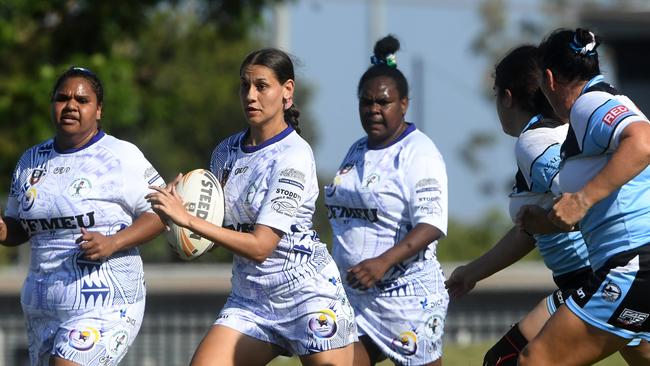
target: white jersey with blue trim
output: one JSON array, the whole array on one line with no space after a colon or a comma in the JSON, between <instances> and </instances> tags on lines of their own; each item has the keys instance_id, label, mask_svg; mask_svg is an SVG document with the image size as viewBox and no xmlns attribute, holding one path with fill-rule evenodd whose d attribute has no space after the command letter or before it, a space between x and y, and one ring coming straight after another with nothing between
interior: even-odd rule
<instances>
[{"instance_id":1,"label":"white jersey with blue trim","mask_svg":"<svg viewBox=\"0 0 650 366\"><path fill-rule=\"evenodd\" d=\"M31 248L31 261L29 273L24 285L21 300L24 306L30 308L66 310L131 304L143 299L145 295L142 262L137 248L117 252L105 259L98 261L87 261L75 240L81 236L81 228L107 235L112 235L131 224L139 215L152 209L143 196L150 192L149 185L164 185L164 181L135 145L115 138L100 131L90 142L80 149L58 152L52 139L28 149L19 160L13 176L6 215L19 221L29 237Z\"/></svg>"},{"instance_id":2,"label":"white jersey with blue trim","mask_svg":"<svg viewBox=\"0 0 650 366\"><path fill-rule=\"evenodd\" d=\"M563 162L559 177L560 188L565 192L577 192L602 169L618 146L622 131L632 123L639 122L648 123L648 119L634 104L628 97L619 94L611 85L602 82L603 78L601 74L587 83L571 109L570 120L571 126L566 140L562 147ZM612 255L650 243L650 168L646 168L630 181L593 206L580 222L580 227L589 250L592 267L596 270Z\"/></svg>"},{"instance_id":3,"label":"white jersey with blue trim","mask_svg":"<svg viewBox=\"0 0 650 366\"><path fill-rule=\"evenodd\" d=\"M284 233L277 247L262 264L235 254L232 275L233 294L247 298L257 299L260 289L269 293L281 293L295 288L301 281L312 277L332 260L325 245L320 241L316 232L312 230L312 218L315 208L315 202L319 193L313 153L309 145L289 126L283 132L258 146L243 146L248 131L239 132L220 143L213 152L210 168L223 185L226 209L224 226L240 232L252 232L256 224L266 225Z\"/></svg>"},{"instance_id":4,"label":"white jersey with blue trim","mask_svg":"<svg viewBox=\"0 0 650 366\"><path fill-rule=\"evenodd\" d=\"M560 166L560 148L566 137L569 125L545 118L541 115L537 115L530 120L520 135L515 146L515 153L518 169L515 179L515 185L510 196L510 213L513 223L519 210L525 204L534 204L548 209L552 206L554 196L559 193L557 176ZM581 234L577 232L566 233L534 235L537 245L547 267L552 271L554 276L559 276L589 266L587 249Z\"/></svg>"},{"instance_id":5,"label":"white jersey with blue trim","mask_svg":"<svg viewBox=\"0 0 650 366\"><path fill-rule=\"evenodd\" d=\"M376 257L401 241L413 227L421 223L430 224L446 235L447 227L447 179L444 160L433 142L410 123L407 130L389 146L379 149L369 149L366 136L352 145L340 166L332 184L325 188L325 201L333 234L333 256L342 273L365 259ZM420 295L427 293L427 289L421 288L423 283L441 277L437 271L436 246L438 241L434 241L424 250L403 262L392 267L370 291L381 291L381 296ZM430 261L435 261L435 265L427 265Z\"/></svg>"}]
</instances>

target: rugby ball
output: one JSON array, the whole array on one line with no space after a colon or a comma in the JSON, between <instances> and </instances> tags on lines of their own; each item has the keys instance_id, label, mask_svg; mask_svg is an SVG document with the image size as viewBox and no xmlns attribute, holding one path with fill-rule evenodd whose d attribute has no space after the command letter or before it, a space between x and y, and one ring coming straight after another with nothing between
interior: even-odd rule
<instances>
[{"instance_id":1,"label":"rugby ball","mask_svg":"<svg viewBox=\"0 0 650 366\"><path fill-rule=\"evenodd\" d=\"M218 226L222 226L225 212L223 190L218 180L209 170L197 169L186 173L176 185L176 191L182 199L186 210L191 214ZM192 260L202 255L215 245L209 240L171 222L167 224L170 230L166 232L167 240L170 246L182 260Z\"/></svg>"}]
</instances>

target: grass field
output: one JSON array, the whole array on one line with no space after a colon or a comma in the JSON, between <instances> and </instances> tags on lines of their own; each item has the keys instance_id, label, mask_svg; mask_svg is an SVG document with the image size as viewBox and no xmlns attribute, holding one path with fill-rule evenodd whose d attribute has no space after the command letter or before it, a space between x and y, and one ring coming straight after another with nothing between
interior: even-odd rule
<instances>
[{"instance_id":1,"label":"grass field","mask_svg":"<svg viewBox=\"0 0 650 366\"><path fill-rule=\"evenodd\" d=\"M443 353L443 366L481 366L484 353L492 344L476 344L478 345L460 346L446 346ZM297 358L278 357L268 365L273 366L297 366L301 364ZM624 366L626 364L620 356L616 354L596 364L598 366ZM385 366L392 365L392 362L384 361L378 365Z\"/></svg>"}]
</instances>

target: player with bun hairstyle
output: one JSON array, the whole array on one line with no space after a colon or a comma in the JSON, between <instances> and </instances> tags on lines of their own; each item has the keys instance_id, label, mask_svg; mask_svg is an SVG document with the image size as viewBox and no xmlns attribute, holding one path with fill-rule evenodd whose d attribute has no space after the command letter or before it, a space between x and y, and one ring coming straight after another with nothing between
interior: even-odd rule
<instances>
[{"instance_id":1,"label":"player with bun hairstyle","mask_svg":"<svg viewBox=\"0 0 650 366\"><path fill-rule=\"evenodd\" d=\"M549 320L539 334L520 354L519 365L585 365L592 364L623 348L633 337L650 340L650 322L646 321L650 310L647 293L650 289L650 171L650 125L647 118L630 100L604 81L599 69L597 49L601 39L587 29L561 30L554 32L540 44L541 89L559 117L570 121L570 129L561 149L562 159L559 180L561 195L550 210L537 206L523 206L518 216L518 224L523 230L540 233L579 228L585 240L594 274L593 280L579 288Z\"/></svg>"},{"instance_id":2,"label":"player with bun hairstyle","mask_svg":"<svg viewBox=\"0 0 650 366\"><path fill-rule=\"evenodd\" d=\"M333 233L333 255L341 271L350 302L354 308L360 339L355 345L354 365L373 365L387 357L398 365L440 365L442 357L442 337L448 302L448 295L444 287L444 277L436 255L437 240L445 235L447 228L447 180L444 161L433 142L404 118L409 104L407 80L397 67L395 54L401 45L397 39L390 35L376 42L372 64L360 79L358 87L359 111L362 126L367 134L352 145L342 162L332 184L325 188L325 200Z\"/></svg>"},{"instance_id":3,"label":"player with bun hairstyle","mask_svg":"<svg viewBox=\"0 0 650 366\"><path fill-rule=\"evenodd\" d=\"M249 127L219 143L212 154L210 169L223 184L226 210L223 228L191 215L187 212L174 188L175 180L169 187L149 196L155 210L167 219L200 235L234 253L232 291L225 306L195 352L191 365L264 365L280 354L298 355L304 365L348 365L352 363L353 351L352 343L357 339L352 310L345 294L336 264L312 227L312 217L319 191L312 149L298 134L298 111L293 101L295 83L292 61L286 53L277 49L268 48L252 52L244 60L240 68L240 98Z\"/></svg>"},{"instance_id":4,"label":"player with bun hairstyle","mask_svg":"<svg viewBox=\"0 0 650 366\"><path fill-rule=\"evenodd\" d=\"M164 181L135 145L106 134L99 126L102 115L104 90L98 76L86 68L71 67L59 76L53 88L51 99L51 115L56 131L54 137L27 150L19 160L13 175L5 216L0 219L0 244L14 246L30 241L31 263L21 294L21 304L25 316L31 364L60 366L83 365L115 365L119 363L139 332L145 308L145 290L143 268L137 245L152 239L163 230L163 223L145 199L149 185L164 185Z\"/></svg>"},{"instance_id":5,"label":"player with bun hairstyle","mask_svg":"<svg viewBox=\"0 0 650 366\"><path fill-rule=\"evenodd\" d=\"M503 131L510 136L517 137L515 149L517 168L513 190L510 196L510 211L513 222L520 207L525 204L534 202L548 208L552 206L554 193L558 191L557 175L560 159L560 147L568 131L568 124L557 120L551 107L539 88L541 74L537 60L537 47L525 45L513 49L496 65L494 87L496 95L496 107ZM592 273L585 244L579 232L534 235L534 237L513 227L497 244L479 258L454 270L446 283L452 299L459 298L473 289L477 282L492 275L519 260L537 246L547 266L551 270L558 289L546 298L519 322L512 327L485 355L483 366L516 366L518 354L539 331L548 318L570 293L591 278Z\"/></svg>"}]
</instances>

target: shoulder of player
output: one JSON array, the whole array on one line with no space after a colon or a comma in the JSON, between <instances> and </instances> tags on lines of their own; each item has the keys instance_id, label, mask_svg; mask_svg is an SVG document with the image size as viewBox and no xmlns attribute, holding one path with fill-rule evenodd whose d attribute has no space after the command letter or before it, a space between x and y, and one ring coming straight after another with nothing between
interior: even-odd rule
<instances>
[{"instance_id":1,"label":"shoulder of player","mask_svg":"<svg viewBox=\"0 0 650 366\"><path fill-rule=\"evenodd\" d=\"M102 139L98 145L98 146L108 150L112 152L116 156L122 158L126 157L125 161L131 160L132 157L140 155L141 156L145 156L142 152L135 144L125 140L120 139L108 134L106 134Z\"/></svg>"},{"instance_id":2,"label":"shoulder of player","mask_svg":"<svg viewBox=\"0 0 650 366\"><path fill-rule=\"evenodd\" d=\"M426 135L419 130L415 130L403 139L401 146L401 150L406 157L411 158L416 158L425 157L429 158L433 157L442 159L442 155L433 141Z\"/></svg>"},{"instance_id":3,"label":"shoulder of player","mask_svg":"<svg viewBox=\"0 0 650 366\"><path fill-rule=\"evenodd\" d=\"M599 91L593 91L580 95L576 100L571 108L570 115L570 119L572 123L587 121L598 108L609 101L617 97L607 92Z\"/></svg>"}]
</instances>

